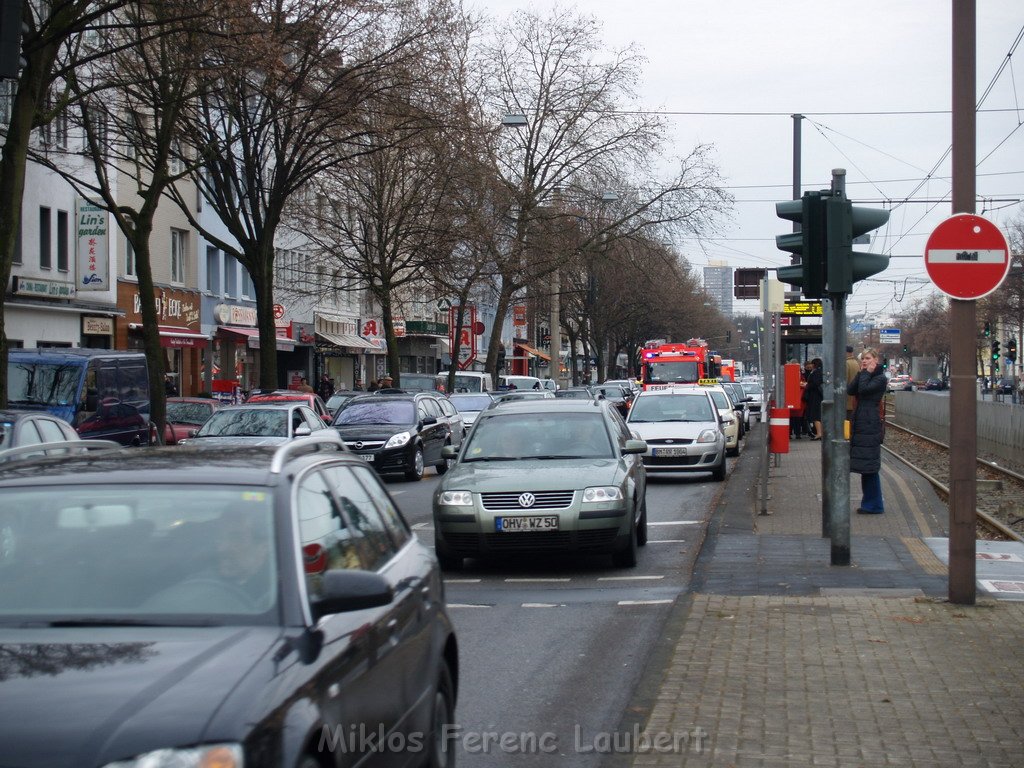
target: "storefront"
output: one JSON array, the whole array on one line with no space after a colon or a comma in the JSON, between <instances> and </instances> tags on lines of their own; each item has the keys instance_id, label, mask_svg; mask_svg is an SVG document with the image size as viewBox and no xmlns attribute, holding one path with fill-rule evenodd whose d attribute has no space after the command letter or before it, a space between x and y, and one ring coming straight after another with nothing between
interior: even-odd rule
<instances>
[{"instance_id":1,"label":"storefront","mask_svg":"<svg viewBox=\"0 0 1024 768\"><path fill-rule=\"evenodd\" d=\"M68 282L13 276L11 283L11 290L5 301L5 330L10 347L84 347L111 348L113 344L114 320L121 312L112 305L99 305L78 301L75 286Z\"/></svg>"},{"instance_id":2,"label":"storefront","mask_svg":"<svg viewBox=\"0 0 1024 768\"><path fill-rule=\"evenodd\" d=\"M154 296L160 342L165 354L165 369L177 392L183 396L192 396L205 390L202 376L203 352L209 345L209 339L200 329L200 293L174 288L159 287L154 289ZM138 283L119 280L117 290L118 307L123 313L123 320L116 322L114 330L115 349L138 350L144 349L143 324Z\"/></svg>"},{"instance_id":3,"label":"storefront","mask_svg":"<svg viewBox=\"0 0 1024 768\"><path fill-rule=\"evenodd\" d=\"M402 372L429 373L436 373L441 370L442 359L447 352L450 360L450 346L447 341L448 333L448 325L431 321L419 321L409 320L403 324L403 335L397 339Z\"/></svg>"},{"instance_id":4,"label":"storefront","mask_svg":"<svg viewBox=\"0 0 1024 768\"><path fill-rule=\"evenodd\" d=\"M351 390L357 380L368 386L370 380L378 378L376 360L384 357L383 346L358 336L359 324L355 318L316 313L314 317L317 360L317 380L325 371L333 381L335 390Z\"/></svg>"}]
</instances>

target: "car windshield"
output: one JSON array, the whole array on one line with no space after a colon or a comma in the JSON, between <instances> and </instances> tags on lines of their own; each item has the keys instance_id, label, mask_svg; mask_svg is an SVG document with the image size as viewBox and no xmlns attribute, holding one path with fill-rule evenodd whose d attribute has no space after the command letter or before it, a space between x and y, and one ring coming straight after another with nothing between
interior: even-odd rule
<instances>
[{"instance_id":1,"label":"car windshield","mask_svg":"<svg viewBox=\"0 0 1024 768\"><path fill-rule=\"evenodd\" d=\"M288 437L287 425L288 413L287 409L255 408L245 408L236 410L222 409L215 412L198 431L197 437L232 436L265 436Z\"/></svg>"},{"instance_id":2,"label":"car windshield","mask_svg":"<svg viewBox=\"0 0 1024 768\"><path fill-rule=\"evenodd\" d=\"M606 399L614 401L620 401L625 399L625 397L621 387L615 386L613 387L599 387L595 389L596 393L605 397Z\"/></svg>"},{"instance_id":3,"label":"car windshield","mask_svg":"<svg viewBox=\"0 0 1024 768\"><path fill-rule=\"evenodd\" d=\"M466 413L470 413L482 411L486 408L493 402L493 398L487 395L451 395L449 399L459 412Z\"/></svg>"},{"instance_id":4,"label":"car windshield","mask_svg":"<svg viewBox=\"0 0 1024 768\"><path fill-rule=\"evenodd\" d=\"M186 482L168 486L137 483L113 485L49 485L0 488L0 621L52 622L63 626L121 624L265 623L276 620L277 590L277 560L273 543L272 495L265 487L196 485Z\"/></svg>"},{"instance_id":5,"label":"car windshield","mask_svg":"<svg viewBox=\"0 0 1024 768\"><path fill-rule=\"evenodd\" d=\"M8 367L8 403L13 404L67 405L76 402L79 383L84 370L82 366L52 363L23 363L11 361Z\"/></svg>"},{"instance_id":6,"label":"car windshield","mask_svg":"<svg viewBox=\"0 0 1024 768\"><path fill-rule=\"evenodd\" d=\"M494 416L478 421L470 441L463 451L461 461L466 462L526 459L547 459L614 458L613 448L602 413L572 413L554 411L545 413L520 413Z\"/></svg>"},{"instance_id":7,"label":"car windshield","mask_svg":"<svg viewBox=\"0 0 1024 768\"><path fill-rule=\"evenodd\" d=\"M700 379L698 362L647 362L645 381L649 383L691 383L696 382Z\"/></svg>"},{"instance_id":8,"label":"car windshield","mask_svg":"<svg viewBox=\"0 0 1024 768\"><path fill-rule=\"evenodd\" d=\"M593 395L587 390L568 389L564 390L559 390L554 393L557 398L580 399L587 400L593 399Z\"/></svg>"},{"instance_id":9,"label":"car windshield","mask_svg":"<svg viewBox=\"0 0 1024 768\"><path fill-rule=\"evenodd\" d=\"M340 408L354 397L358 395L358 393L353 393L349 394L335 394L330 397L326 404L327 408L333 411Z\"/></svg>"},{"instance_id":10,"label":"car windshield","mask_svg":"<svg viewBox=\"0 0 1024 768\"><path fill-rule=\"evenodd\" d=\"M716 420L707 397L698 394L691 395L658 394L641 396L634 401L628 420L629 423L658 422L712 422Z\"/></svg>"},{"instance_id":11,"label":"car windshield","mask_svg":"<svg viewBox=\"0 0 1024 768\"><path fill-rule=\"evenodd\" d=\"M337 426L354 425L408 425L414 423L414 404L409 400L380 400L354 401L346 405L337 415L333 424Z\"/></svg>"},{"instance_id":12,"label":"car windshield","mask_svg":"<svg viewBox=\"0 0 1024 768\"><path fill-rule=\"evenodd\" d=\"M709 392L715 404L718 409L730 409L732 406L724 392L719 390L713 389Z\"/></svg>"},{"instance_id":13,"label":"car windshield","mask_svg":"<svg viewBox=\"0 0 1024 768\"><path fill-rule=\"evenodd\" d=\"M745 383L741 385L744 392L748 395L760 396L763 392L762 387L758 384L749 384Z\"/></svg>"},{"instance_id":14,"label":"car windshield","mask_svg":"<svg viewBox=\"0 0 1024 768\"><path fill-rule=\"evenodd\" d=\"M481 377L472 376L456 373L454 383L454 392L481 392L483 387L483 382ZM448 374L446 373L435 376L435 384L439 386L447 386Z\"/></svg>"},{"instance_id":15,"label":"car windshield","mask_svg":"<svg viewBox=\"0 0 1024 768\"><path fill-rule=\"evenodd\" d=\"M211 415L213 410L212 404L187 402L168 402L166 408L166 418L168 422L200 425L206 422Z\"/></svg>"},{"instance_id":16,"label":"car windshield","mask_svg":"<svg viewBox=\"0 0 1024 768\"><path fill-rule=\"evenodd\" d=\"M400 377L401 380L398 386L402 389L410 392L423 391L429 392L435 390L435 375L403 373Z\"/></svg>"}]
</instances>

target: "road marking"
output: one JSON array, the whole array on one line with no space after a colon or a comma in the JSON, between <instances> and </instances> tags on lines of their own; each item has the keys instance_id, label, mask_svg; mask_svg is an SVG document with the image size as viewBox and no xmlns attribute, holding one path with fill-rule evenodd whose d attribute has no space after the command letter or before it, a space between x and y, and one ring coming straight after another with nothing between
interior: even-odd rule
<instances>
[{"instance_id":1,"label":"road marking","mask_svg":"<svg viewBox=\"0 0 1024 768\"><path fill-rule=\"evenodd\" d=\"M658 526L681 525L696 525L701 523L703 521L693 520L681 520L679 521L648 522L648 526Z\"/></svg>"},{"instance_id":2,"label":"road marking","mask_svg":"<svg viewBox=\"0 0 1024 768\"><path fill-rule=\"evenodd\" d=\"M480 583L483 579L475 578L467 578L465 579L444 579L444 584L459 584Z\"/></svg>"},{"instance_id":3,"label":"road marking","mask_svg":"<svg viewBox=\"0 0 1024 768\"><path fill-rule=\"evenodd\" d=\"M414 524L412 527L413 530L424 530L431 529L432 525L429 523L423 522L425 523Z\"/></svg>"},{"instance_id":4,"label":"road marking","mask_svg":"<svg viewBox=\"0 0 1024 768\"><path fill-rule=\"evenodd\" d=\"M618 581L641 580L659 580L665 577L662 575L645 575L641 576L627 576L605 577L599 577L597 581Z\"/></svg>"},{"instance_id":5,"label":"road marking","mask_svg":"<svg viewBox=\"0 0 1024 768\"><path fill-rule=\"evenodd\" d=\"M659 540L655 540L651 539L653 540L648 540L648 544L669 543L685 543L686 540L680 539Z\"/></svg>"},{"instance_id":6,"label":"road marking","mask_svg":"<svg viewBox=\"0 0 1024 768\"><path fill-rule=\"evenodd\" d=\"M473 609L480 608L490 608L494 606L485 604L475 604L453 603L448 603L447 606L449 608L469 608Z\"/></svg>"},{"instance_id":7,"label":"road marking","mask_svg":"<svg viewBox=\"0 0 1024 768\"><path fill-rule=\"evenodd\" d=\"M626 600L618 601L618 606L629 606L652 605L670 604L674 601L670 599L664 599L662 600Z\"/></svg>"},{"instance_id":8,"label":"road marking","mask_svg":"<svg viewBox=\"0 0 1024 768\"><path fill-rule=\"evenodd\" d=\"M507 583L561 583L570 582L572 578L507 578L503 580Z\"/></svg>"},{"instance_id":9,"label":"road marking","mask_svg":"<svg viewBox=\"0 0 1024 768\"><path fill-rule=\"evenodd\" d=\"M522 603L520 607L527 608L552 608L559 607L559 604L539 603Z\"/></svg>"}]
</instances>

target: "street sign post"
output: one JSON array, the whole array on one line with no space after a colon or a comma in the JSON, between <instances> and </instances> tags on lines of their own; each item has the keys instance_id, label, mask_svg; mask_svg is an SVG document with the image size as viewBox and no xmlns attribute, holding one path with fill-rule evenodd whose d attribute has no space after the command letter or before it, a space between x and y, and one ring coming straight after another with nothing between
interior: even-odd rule
<instances>
[{"instance_id":1,"label":"street sign post","mask_svg":"<svg viewBox=\"0 0 1024 768\"><path fill-rule=\"evenodd\" d=\"M954 299L967 300L979 299L995 291L1004 280L1010 269L1009 247L1003 233L988 220L974 214L960 213L947 218L932 231L925 246L925 266L930 279L941 292Z\"/></svg>"},{"instance_id":2,"label":"street sign post","mask_svg":"<svg viewBox=\"0 0 1024 768\"><path fill-rule=\"evenodd\" d=\"M879 330L879 343L886 345L897 345L901 343L901 330L896 328L884 328Z\"/></svg>"},{"instance_id":3,"label":"street sign post","mask_svg":"<svg viewBox=\"0 0 1024 768\"><path fill-rule=\"evenodd\" d=\"M477 358L477 326L481 324L477 320L475 304L464 308L462 327L457 327L458 306L449 307L449 340L453 353L452 357L459 370L466 370Z\"/></svg>"}]
</instances>

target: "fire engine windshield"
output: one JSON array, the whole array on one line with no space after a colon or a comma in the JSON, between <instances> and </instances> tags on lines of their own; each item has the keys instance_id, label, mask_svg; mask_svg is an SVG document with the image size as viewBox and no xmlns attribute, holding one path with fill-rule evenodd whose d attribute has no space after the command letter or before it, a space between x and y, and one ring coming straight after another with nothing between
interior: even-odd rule
<instances>
[{"instance_id":1,"label":"fire engine windshield","mask_svg":"<svg viewBox=\"0 0 1024 768\"><path fill-rule=\"evenodd\" d=\"M700 378L698 361L658 362L649 361L646 366L646 374L645 383L690 383L697 382Z\"/></svg>"}]
</instances>

